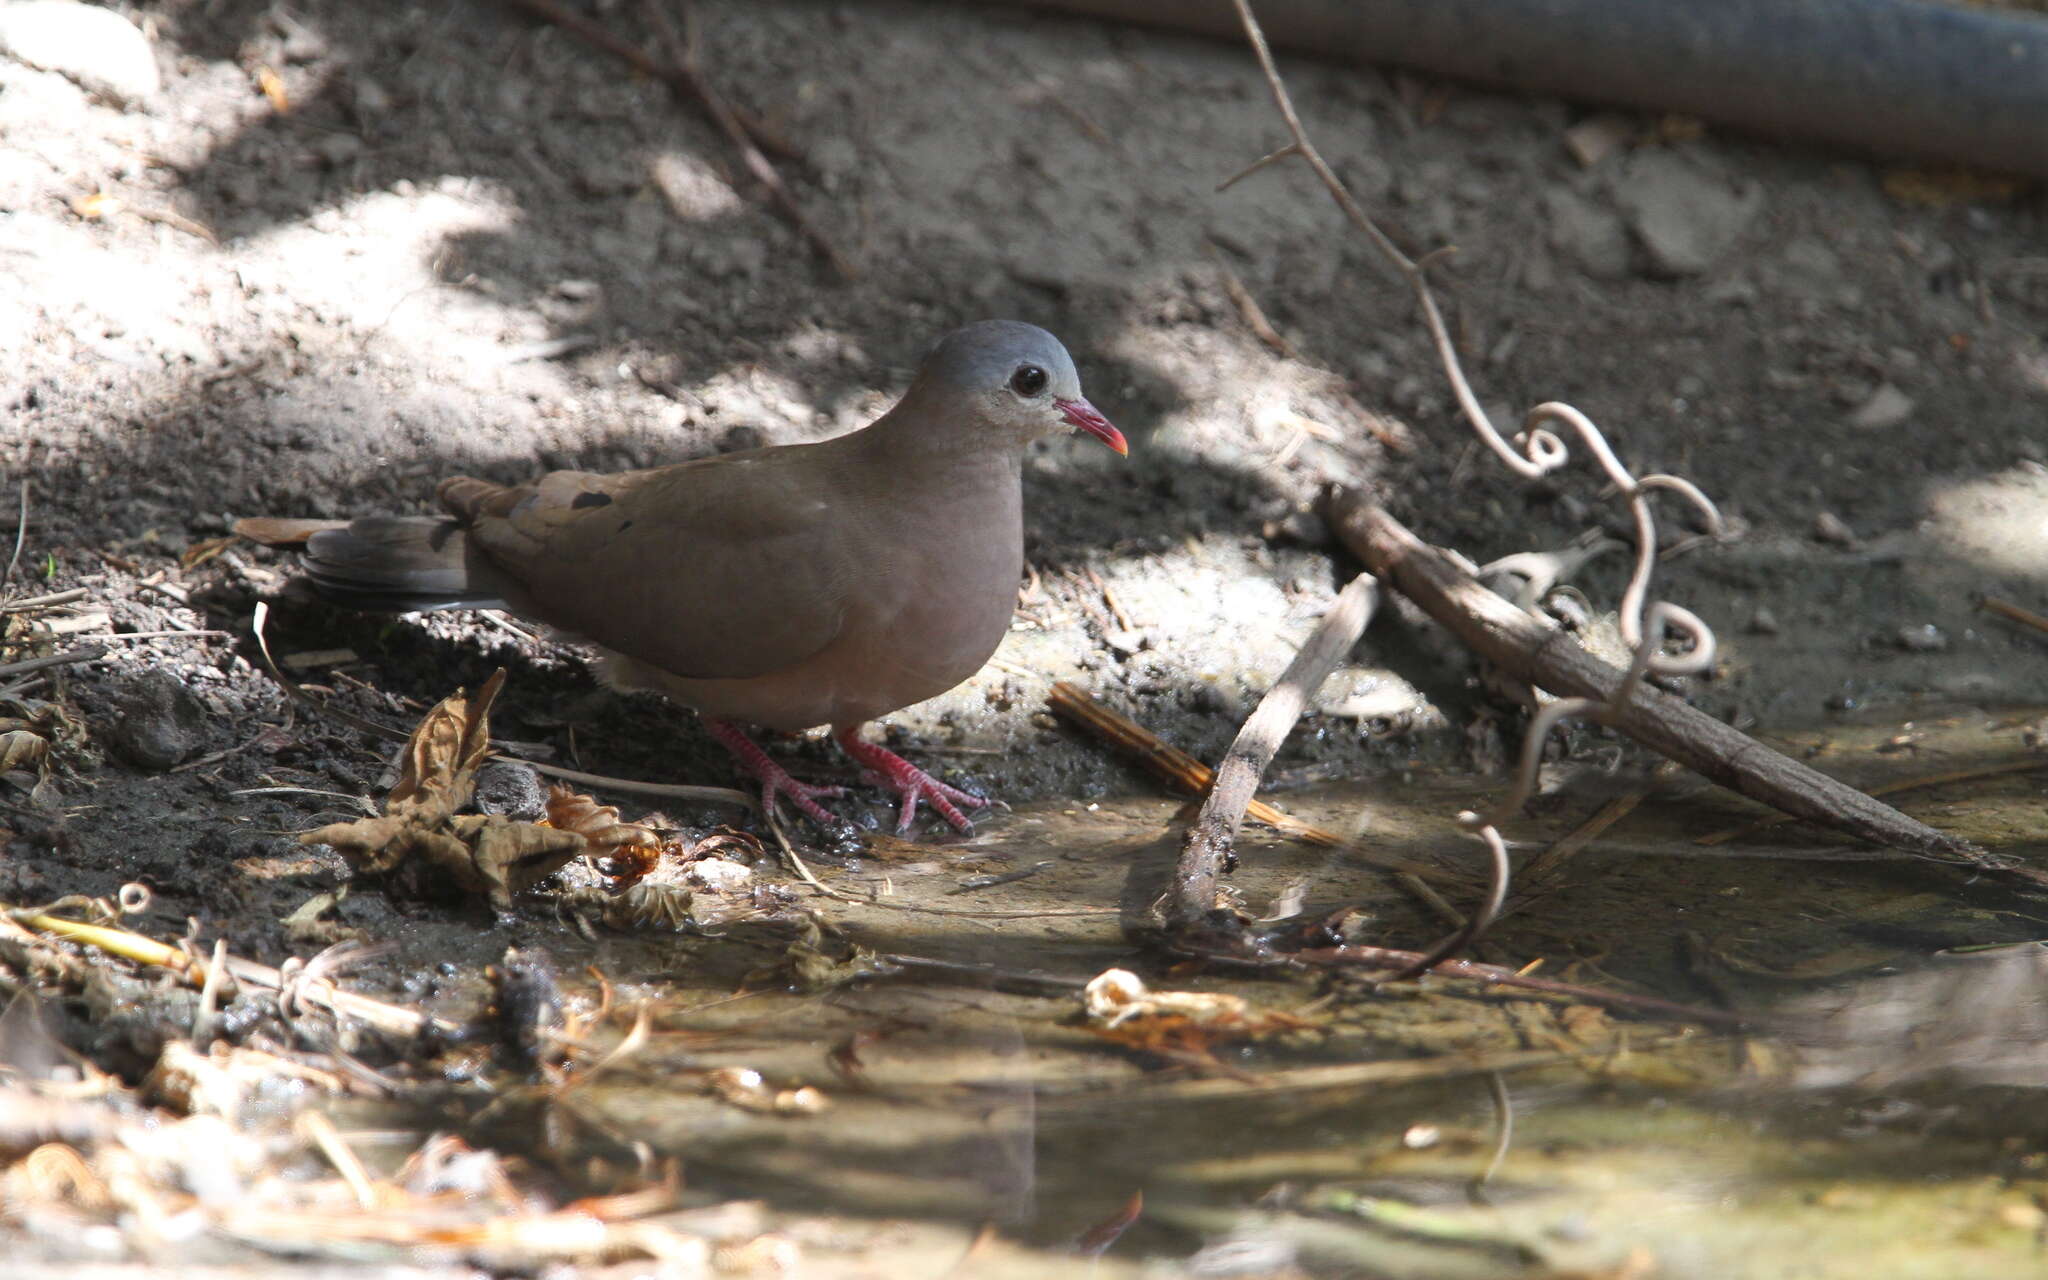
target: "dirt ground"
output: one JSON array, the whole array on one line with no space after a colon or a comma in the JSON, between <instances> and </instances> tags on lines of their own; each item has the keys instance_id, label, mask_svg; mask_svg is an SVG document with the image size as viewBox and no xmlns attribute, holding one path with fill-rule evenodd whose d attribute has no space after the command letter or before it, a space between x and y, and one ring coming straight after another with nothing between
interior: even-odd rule
<instances>
[{"instance_id":1,"label":"dirt ground","mask_svg":"<svg viewBox=\"0 0 2048 1280\"><path fill-rule=\"evenodd\" d=\"M1533 486L1513 480L1470 441L1404 290L1300 166L1277 165L1219 194L1219 182L1286 140L1254 64L1239 48L981 5L706 1L697 7L705 72L798 154L780 162L810 217L860 273L841 280L771 208L703 115L573 36L500 5L175 0L117 7L150 37L163 78L155 97L123 107L59 74L0 58L0 444L6 524L22 482L26 529L7 594L86 593L13 623L6 660L104 644L104 656L0 681L54 742L52 771L6 774L0 898L19 904L147 882L159 915L273 965L294 949L280 920L346 874L338 858L292 839L379 794L388 744L288 703L258 662L250 616L289 575L285 558L222 539L238 516L422 511L445 474L520 480L545 467L616 469L844 432L885 408L934 337L994 315L1044 324L1073 350L1090 397L1133 441L1129 460L1063 438L1027 464L1028 582L999 660L965 687L892 720L903 750L1018 802L1131 796L1155 785L1044 714L1047 682L1068 678L1211 761L1352 570L1309 508L1324 483L1373 483L1422 534L1482 562L1626 525L1588 463ZM1685 690L1717 715L1807 731L1843 714L2048 703L2048 641L1978 610L1986 594L2048 612L2048 216L2038 190L1724 134L1707 125L1487 94L1402 74L1283 60L1312 136L1405 247L1457 246L1436 277L1479 397L1506 423L1540 401L1566 399L1599 421L1630 466L1684 474L1720 502L1739 538L1670 561L1658 587L1718 629L1722 669ZM601 774L732 786L730 764L683 710L602 689L572 648L472 613L369 619L285 600L270 615L271 650L334 706L404 728L440 696L509 668L496 733ZM1405 768L1494 768L1504 732L1470 661L1444 635L1404 614L1377 625L1275 764L1281 781L1397 779ZM435 959L479 964L548 930L356 895L337 919L415 940L383 975L395 987ZM777 745L808 777L851 777L822 741ZM1611 610L1624 567L1611 555L1580 581L1596 608ZM637 5L597 4L601 21L637 44L647 37ZM1252 330L1239 285L1285 340L1284 354ZM688 826L735 815L669 807Z\"/></svg>"}]
</instances>

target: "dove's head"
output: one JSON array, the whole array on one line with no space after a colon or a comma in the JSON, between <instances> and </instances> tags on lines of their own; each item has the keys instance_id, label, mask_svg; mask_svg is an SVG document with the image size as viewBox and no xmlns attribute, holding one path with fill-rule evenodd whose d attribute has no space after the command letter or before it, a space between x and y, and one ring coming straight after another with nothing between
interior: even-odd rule
<instances>
[{"instance_id":1,"label":"dove's head","mask_svg":"<svg viewBox=\"0 0 2048 1280\"><path fill-rule=\"evenodd\" d=\"M912 390L920 394L966 398L990 432L1021 444L1058 430L1084 430L1120 454L1128 453L1125 438L1083 395L1072 359L1059 341L1043 329L1017 321L988 320L958 328L942 338L925 359Z\"/></svg>"}]
</instances>

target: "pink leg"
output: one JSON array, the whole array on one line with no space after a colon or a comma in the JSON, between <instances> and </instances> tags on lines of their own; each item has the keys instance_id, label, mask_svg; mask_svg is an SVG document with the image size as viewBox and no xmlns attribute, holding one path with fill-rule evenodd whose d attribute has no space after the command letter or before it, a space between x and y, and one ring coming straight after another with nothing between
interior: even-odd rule
<instances>
[{"instance_id":1,"label":"pink leg","mask_svg":"<svg viewBox=\"0 0 2048 1280\"><path fill-rule=\"evenodd\" d=\"M737 758L741 765L761 782L764 813L773 809L778 795L787 796L796 807L815 822L829 831L843 826L844 822L815 802L817 797L833 797L842 794L843 788L830 786L814 786L797 781L753 742L733 722L705 716L704 721L711 734Z\"/></svg>"},{"instance_id":2,"label":"pink leg","mask_svg":"<svg viewBox=\"0 0 2048 1280\"><path fill-rule=\"evenodd\" d=\"M920 797L926 799L952 826L964 833L972 833L972 824L957 806L987 807L989 800L947 785L879 745L866 742L859 737L858 726L834 726L833 738L847 754L877 775L881 781L899 794L903 804L896 830L899 836L910 829Z\"/></svg>"}]
</instances>

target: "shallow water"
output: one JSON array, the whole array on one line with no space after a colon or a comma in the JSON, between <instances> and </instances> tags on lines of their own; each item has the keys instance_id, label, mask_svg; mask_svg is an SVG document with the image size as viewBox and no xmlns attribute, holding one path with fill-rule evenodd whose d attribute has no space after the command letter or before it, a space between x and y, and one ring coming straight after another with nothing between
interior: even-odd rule
<instances>
[{"instance_id":1,"label":"shallow water","mask_svg":"<svg viewBox=\"0 0 2048 1280\"><path fill-rule=\"evenodd\" d=\"M779 1212L961 1248L983 1223L995 1224L1007 1251L979 1254L994 1273L1058 1275L1087 1265L1075 1243L1142 1192L1143 1210L1098 1266L1201 1275L1961 1276L2030 1274L2048 1265L2048 1113L2037 1105L2048 1071L2047 951L2028 944L1985 953L1951 950L2048 936L2045 904L1948 869L1781 826L1706 849L1694 837L1754 815L1717 791L1656 792L1515 908L1482 945L1479 957L1571 982L1769 1019L1751 1036L1444 978L1386 988L1304 972L1161 971L1124 938L1122 919L1148 904L1176 847L1176 804L1155 799L1023 807L953 845L878 845L878 855L816 872L846 900L809 900L829 925L806 992L770 975L788 931L688 941L604 935L588 955L627 1002L647 1000L659 1035L634 1058L562 1098L575 1129L681 1156L692 1187L707 1194L763 1197ZM1399 857L1441 868L1445 896L1469 903L1475 847L1454 832L1448 815L1487 796L1482 781L1414 778L1278 798L1301 817L1365 834L1367 850L1331 853L1248 829L1232 884L1253 916L1298 888L1309 918L1354 906L1383 945L1424 947L1442 928L1365 858ZM1247 1020L1172 1041L1131 1028L1121 1040L1085 1023L1077 988L1106 967L1141 968L1156 987L1243 996ZM2039 776L2007 774L1913 797L1909 810L2017 853L2039 825ZM1921 725L1916 757L1903 763L1869 749L1887 730L1831 726L1828 755L1905 776L2011 754L1995 715L1962 711ZM1510 832L1522 863L1606 802L1619 783L1567 782ZM759 1071L772 1088L816 1087L828 1104L814 1115L759 1115L706 1092L707 1073L733 1066ZM878 974L870 953L903 954L965 967ZM959 893L968 877L1037 867L1026 879ZM865 1244L833 1264L861 1271L895 1248ZM1501 1135L1495 1081L1512 1114L1512 1135L1482 1187Z\"/></svg>"}]
</instances>

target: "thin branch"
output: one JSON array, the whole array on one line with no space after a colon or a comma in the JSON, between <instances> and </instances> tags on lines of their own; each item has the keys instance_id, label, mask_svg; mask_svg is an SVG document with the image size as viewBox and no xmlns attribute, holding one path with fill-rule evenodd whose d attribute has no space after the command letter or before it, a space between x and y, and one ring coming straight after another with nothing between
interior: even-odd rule
<instances>
[{"instance_id":1,"label":"thin branch","mask_svg":"<svg viewBox=\"0 0 2048 1280\"><path fill-rule=\"evenodd\" d=\"M1378 582L1369 574L1359 574L1344 589L1283 673L1246 721L1218 767L1206 801L1185 834L1173 881L1165 900L1154 908L1155 919L1172 931L1196 927L1213 913L1219 876L1230 854L1261 776L1283 740L1298 721L1309 699L1360 637L1378 603Z\"/></svg>"},{"instance_id":2,"label":"thin branch","mask_svg":"<svg viewBox=\"0 0 2048 1280\"><path fill-rule=\"evenodd\" d=\"M1435 964L1428 970L1433 976L1471 980L1487 985L1542 992L1583 1003L1707 1025L1738 1028L1768 1025L1770 1019L1628 993L1533 977L1506 967L1448 958ZM1421 953L1363 945L1347 945L1294 952L1287 956L1288 963L1319 968L1412 969Z\"/></svg>"},{"instance_id":3,"label":"thin branch","mask_svg":"<svg viewBox=\"0 0 2048 1280\"><path fill-rule=\"evenodd\" d=\"M759 122L750 120L720 95L702 73L693 41L683 41L660 0L647 0L647 12L670 57L667 63L656 60L591 19L552 0L504 0L562 28L622 60L644 74L663 81L679 97L702 108L734 148L748 172L765 188L771 201L844 280L857 280L859 273L811 221L764 152L763 147L785 152L789 149Z\"/></svg>"},{"instance_id":4,"label":"thin branch","mask_svg":"<svg viewBox=\"0 0 2048 1280\"><path fill-rule=\"evenodd\" d=\"M1479 826L1477 832L1489 852L1489 881L1487 893L1479 909L1470 916L1463 926L1443 939L1410 966L1396 974L1392 981L1406 981L1422 975L1440 963L1458 954L1486 933L1499 914L1511 881L1511 867L1505 843L1497 828L1490 823Z\"/></svg>"},{"instance_id":5,"label":"thin branch","mask_svg":"<svg viewBox=\"0 0 2048 1280\"><path fill-rule=\"evenodd\" d=\"M37 930L141 963L173 970L202 988L212 977L215 965L195 958L176 947L125 929L73 920L43 912L5 912L9 920L27 929ZM384 1002L341 989L325 980L305 983L296 993L297 998L325 1007L335 1014L356 1018L380 1030L413 1037L430 1030L446 1037L459 1037L462 1027L417 1010ZM281 970L220 952L220 969L234 980L277 991L290 985L287 977Z\"/></svg>"},{"instance_id":6,"label":"thin branch","mask_svg":"<svg viewBox=\"0 0 2048 1280\"><path fill-rule=\"evenodd\" d=\"M12 550L4 572L0 574L0 591L4 591L12 579L24 547L26 530L29 518L29 480L25 475L20 482L19 513L17 528Z\"/></svg>"},{"instance_id":7,"label":"thin branch","mask_svg":"<svg viewBox=\"0 0 2048 1280\"><path fill-rule=\"evenodd\" d=\"M859 278L859 272L809 218L772 163L755 144L736 114L704 75L700 67L694 13L684 0L684 22L691 32L687 40L680 36L666 10L666 0L646 0L646 9L675 69L670 85L683 84L727 138L750 174L760 183L787 218L822 257L848 282Z\"/></svg>"},{"instance_id":8,"label":"thin branch","mask_svg":"<svg viewBox=\"0 0 2048 1280\"><path fill-rule=\"evenodd\" d=\"M724 787L646 782L584 772L532 760L509 752L503 743L493 742L493 757L526 766L543 775L585 786L600 787L611 791L704 803L732 805L743 808L758 808L757 798L743 791Z\"/></svg>"},{"instance_id":9,"label":"thin branch","mask_svg":"<svg viewBox=\"0 0 2048 1280\"><path fill-rule=\"evenodd\" d=\"M1214 771L1200 761L1108 707L1067 681L1056 681L1047 695L1046 705L1056 716L1129 754L1175 790L1192 795L1207 795L1215 779ZM1344 835L1299 820L1254 797L1246 804L1246 815L1288 836L1323 847L1337 848L1352 845ZM1457 880L1442 869L1364 849L1353 850L1360 859L1378 868L1440 881Z\"/></svg>"},{"instance_id":10,"label":"thin branch","mask_svg":"<svg viewBox=\"0 0 2048 1280\"><path fill-rule=\"evenodd\" d=\"M1720 534L1720 513L1697 487L1677 477L1656 475L1637 480L1621 463L1593 423L1570 405L1550 401L1530 411L1515 447L1502 436L1480 404L1466 375L1425 273L1453 250L1446 245L1413 261L1372 221L1309 139L1248 0L1234 0L1235 10L1293 142L1230 180L1235 181L1289 153L1303 157L1348 219L1401 274L1414 294L1444 373L1464 416L1484 444L1515 474L1531 480L1565 464L1569 455L1562 439L1548 427L1553 421L1575 430L1629 505L1636 532L1636 565L1620 605L1622 635L1634 652L1628 675L1606 691L1607 706L1583 698L1554 703L1540 715L1527 740L1516 794L1496 807L1496 815L1518 810L1533 782L1539 753L1549 727L1566 715L1624 716L1633 690L1649 674L1677 674L1711 670L1715 655L1714 635L1704 622L1687 610L1667 603L1646 604L1658 542L1648 497L1654 490L1669 489L1692 501L1712 534ZM1487 907L1422 960L1426 967L1479 937L1507 892L1508 869L1503 841L1491 823L1497 819L1466 812L1459 821L1478 832L1495 854ZM1666 631L1677 631L1686 642L1676 655L1663 652Z\"/></svg>"},{"instance_id":11,"label":"thin branch","mask_svg":"<svg viewBox=\"0 0 2048 1280\"><path fill-rule=\"evenodd\" d=\"M89 593L88 588L80 587L54 593L11 601L0 605L0 615L62 605L85 598Z\"/></svg>"},{"instance_id":12,"label":"thin branch","mask_svg":"<svg viewBox=\"0 0 2048 1280\"><path fill-rule=\"evenodd\" d=\"M1587 699L1601 708L1598 718L1641 743L1720 784L1790 814L1870 841L2039 886L2048 885L2048 873L1981 852L1964 839L1929 827L1868 796L1776 752L1730 726L1645 683L1629 683L1625 673L1589 655L1561 631L1508 604L1423 543L1382 508L1357 492L1335 491L1325 499L1323 511L1332 528L1368 568L1399 589L1472 648L1518 678L1564 696Z\"/></svg>"},{"instance_id":13,"label":"thin branch","mask_svg":"<svg viewBox=\"0 0 2048 1280\"><path fill-rule=\"evenodd\" d=\"M51 668L96 660L109 652L104 645L94 645L47 656L0 664L0 676L12 676Z\"/></svg>"}]
</instances>

